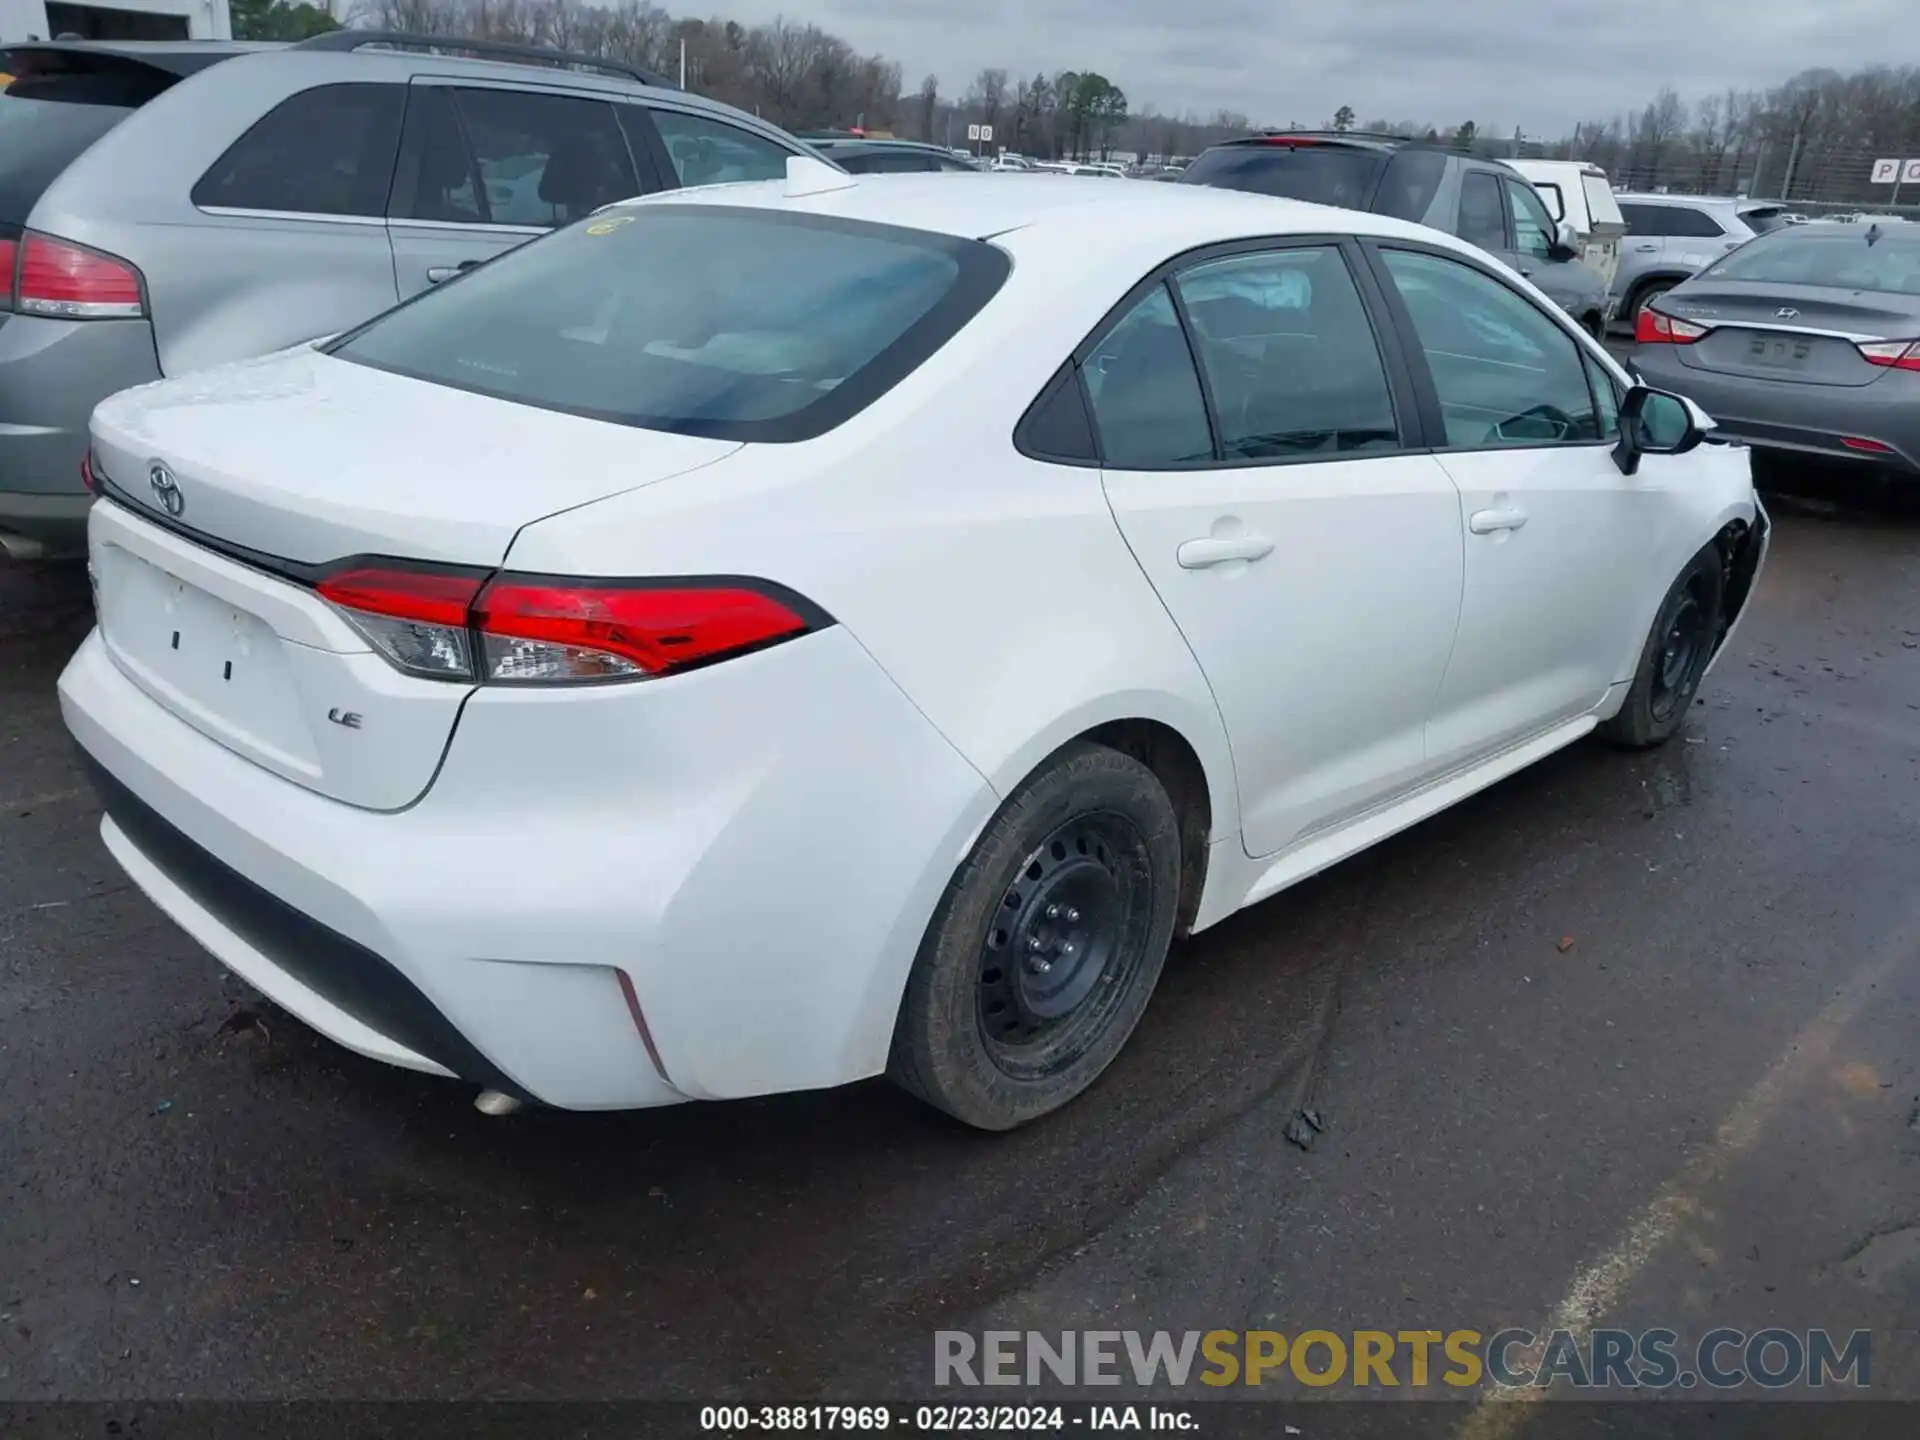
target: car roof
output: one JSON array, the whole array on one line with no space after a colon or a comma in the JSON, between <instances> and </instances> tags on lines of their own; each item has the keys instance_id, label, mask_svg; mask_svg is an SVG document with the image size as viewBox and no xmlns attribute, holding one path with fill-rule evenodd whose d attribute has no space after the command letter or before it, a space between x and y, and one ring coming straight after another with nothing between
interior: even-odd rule
<instances>
[{"instance_id":1,"label":"car roof","mask_svg":"<svg viewBox=\"0 0 1920 1440\"><path fill-rule=\"evenodd\" d=\"M826 150L906 150L926 152L953 158L954 151L931 143L895 138L869 137L836 137L814 138L802 136L803 140L815 149Z\"/></svg>"},{"instance_id":2,"label":"car roof","mask_svg":"<svg viewBox=\"0 0 1920 1440\"><path fill-rule=\"evenodd\" d=\"M819 188L801 187L808 193L790 194L788 181L747 182L680 189L620 202L612 210L678 204L760 208L893 225L961 238L988 239L1018 231L1037 239L1052 234L1084 250L1089 233L1148 236L1168 253L1235 238L1335 233L1419 239L1463 250L1465 245L1428 228L1385 216L1205 186L1101 185L1066 183L1038 186L1016 174L984 172L964 186L955 186L950 177L928 174L833 176Z\"/></svg>"},{"instance_id":3,"label":"car roof","mask_svg":"<svg viewBox=\"0 0 1920 1440\"><path fill-rule=\"evenodd\" d=\"M106 56L136 61L183 78L211 65L240 55L287 49L284 43L223 40L126 41L77 40L73 41L35 41L0 45L0 57L27 55L47 55Z\"/></svg>"}]
</instances>

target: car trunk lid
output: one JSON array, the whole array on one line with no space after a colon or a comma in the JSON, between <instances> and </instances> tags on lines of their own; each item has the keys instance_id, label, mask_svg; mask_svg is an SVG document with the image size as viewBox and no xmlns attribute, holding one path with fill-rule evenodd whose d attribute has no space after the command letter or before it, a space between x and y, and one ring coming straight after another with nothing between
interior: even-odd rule
<instances>
[{"instance_id":1,"label":"car trunk lid","mask_svg":"<svg viewBox=\"0 0 1920 1440\"><path fill-rule=\"evenodd\" d=\"M1823 287L1751 282L1703 282L1696 280L1658 300L1656 308L1679 318L1711 327L1709 335L1691 344L1676 347L1676 358L1690 368L1759 379L1837 386L1865 386L1887 374L1886 368L1869 363L1857 347L1862 343L1920 337L1920 318L1896 296Z\"/></svg>"},{"instance_id":2,"label":"car trunk lid","mask_svg":"<svg viewBox=\"0 0 1920 1440\"><path fill-rule=\"evenodd\" d=\"M382 556L485 572L499 566L516 532L530 521L712 463L739 448L738 443L649 431L523 407L342 362L305 349L115 396L95 412L93 464L109 502L95 507L91 551L101 634L117 665L162 707L218 743L293 782L345 802L373 809L399 809L430 784L472 683L403 675L314 586L352 557Z\"/></svg>"}]
</instances>

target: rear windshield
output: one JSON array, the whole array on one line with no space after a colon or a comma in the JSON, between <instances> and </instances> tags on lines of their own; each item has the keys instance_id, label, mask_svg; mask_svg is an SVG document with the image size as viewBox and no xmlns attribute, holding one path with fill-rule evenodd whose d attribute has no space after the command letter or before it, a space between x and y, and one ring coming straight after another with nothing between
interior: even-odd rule
<instances>
[{"instance_id":1,"label":"rear windshield","mask_svg":"<svg viewBox=\"0 0 1920 1440\"><path fill-rule=\"evenodd\" d=\"M427 381L534 406L638 427L744 441L791 441L811 438L840 424L896 384L951 338L996 292L1010 268L1005 252L981 242L892 227L768 211L668 203L602 214L526 245L384 315L326 347L339 358Z\"/></svg>"},{"instance_id":2,"label":"rear windshield","mask_svg":"<svg viewBox=\"0 0 1920 1440\"><path fill-rule=\"evenodd\" d=\"M1389 158L1386 151L1345 145L1297 145L1256 143L1218 146L1199 155L1181 177L1180 183L1205 185L1366 211Z\"/></svg>"},{"instance_id":3,"label":"rear windshield","mask_svg":"<svg viewBox=\"0 0 1920 1440\"><path fill-rule=\"evenodd\" d=\"M21 80L0 95L0 224L22 225L42 194L69 164L131 112L131 107L24 98L17 93L31 82Z\"/></svg>"},{"instance_id":4,"label":"rear windshield","mask_svg":"<svg viewBox=\"0 0 1920 1440\"><path fill-rule=\"evenodd\" d=\"M1880 228L1872 244L1868 243L1869 226L1788 226L1776 229L1740 248L1704 272L1707 277L1730 281L1799 285L1920 295L1920 227L1901 223Z\"/></svg>"},{"instance_id":5,"label":"rear windshield","mask_svg":"<svg viewBox=\"0 0 1920 1440\"><path fill-rule=\"evenodd\" d=\"M1786 217L1788 212L1782 207L1761 207L1739 211L1739 218L1752 230L1757 234L1763 234L1786 227L1789 223Z\"/></svg>"}]
</instances>

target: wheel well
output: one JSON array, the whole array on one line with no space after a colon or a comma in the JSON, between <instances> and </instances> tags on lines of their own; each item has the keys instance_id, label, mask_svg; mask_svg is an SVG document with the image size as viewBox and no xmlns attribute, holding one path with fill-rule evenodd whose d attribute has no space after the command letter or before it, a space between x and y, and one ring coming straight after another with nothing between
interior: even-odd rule
<instances>
[{"instance_id":1,"label":"wheel well","mask_svg":"<svg viewBox=\"0 0 1920 1440\"><path fill-rule=\"evenodd\" d=\"M1745 520L1733 520L1716 533L1713 544L1721 559L1723 587L1720 632L1715 641L1716 652L1749 598L1758 565L1765 532L1758 523L1750 526Z\"/></svg>"},{"instance_id":2,"label":"wheel well","mask_svg":"<svg viewBox=\"0 0 1920 1440\"><path fill-rule=\"evenodd\" d=\"M1679 284L1687 276L1678 274L1656 273L1642 276L1635 281L1622 308L1627 318L1631 319L1641 299L1651 287L1658 285L1670 288Z\"/></svg>"},{"instance_id":3,"label":"wheel well","mask_svg":"<svg viewBox=\"0 0 1920 1440\"><path fill-rule=\"evenodd\" d=\"M1178 731L1163 723L1145 719L1131 719L1105 724L1079 737L1129 755L1152 771L1165 789L1179 818L1181 849L1181 887L1175 932L1187 935L1198 912L1206 874L1212 822L1210 794L1206 773L1194 749Z\"/></svg>"}]
</instances>

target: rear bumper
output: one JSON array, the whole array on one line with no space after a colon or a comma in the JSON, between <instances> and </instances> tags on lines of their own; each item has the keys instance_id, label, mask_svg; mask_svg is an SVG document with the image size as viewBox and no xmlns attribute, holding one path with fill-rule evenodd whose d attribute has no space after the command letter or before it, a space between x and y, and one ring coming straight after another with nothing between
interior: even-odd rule
<instances>
[{"instance_id":1,"label":"rear bumper","mask_svg":"<svg viewBox=\"0 0 1920 1440\"><path fill-rule=\"evenodd\" d=\"M1695 401L1714 419L1719 435L1757 447L1814 454L1920 473L1920 386L1896 383L1917 378L1893 373L1865 386L1812 385L1752 379L1696 369L1680 362L1669 345L1640 346L1633 357L1643 380L1651 386L1680 393ZM1879 451L1847 445L1844 436L1867 440L1888 448Z\"/></svg>"},{"instance_id":2,"label":"rear bumper","mask_svg":"<svg viewBox=\"0 0 1920 1440\"><path fill-rule=\"evenodd\" d=\"M329 1038L382 1061L461 1078L565 1109L629 1108L835 1085L882 1071L906 974L942 889L995 802L991 792L844 630L837 628L673 680L565 693L480 693L469 702L435 784L409 809L378 813L334 802L246 761L177 719L124 676L98 634L89 637L59 682L65 722L103 777L105 842L139 886L213 955Z\"/></svg>"},{"instance_id":3,"label":"rear bumper","mask_svg":"<svg viewBox=\"0 0 1920 1440\"><path fill-rule=\"evenodd\" d=\"M90 499L79 475L88 442L88 423L95 405L111 393L161 379L151 325L145 320L63 321L34 316L0 315L0 531L26 537L58 552L84 550L86 513Z\"/></svg>"}]
</instances>

